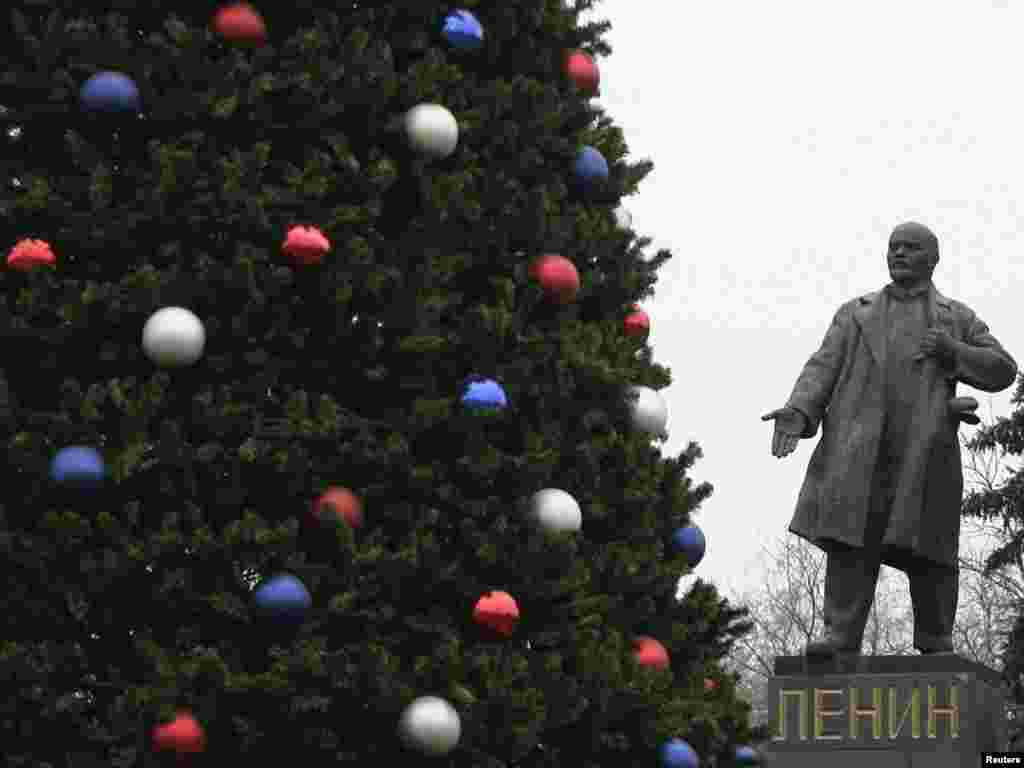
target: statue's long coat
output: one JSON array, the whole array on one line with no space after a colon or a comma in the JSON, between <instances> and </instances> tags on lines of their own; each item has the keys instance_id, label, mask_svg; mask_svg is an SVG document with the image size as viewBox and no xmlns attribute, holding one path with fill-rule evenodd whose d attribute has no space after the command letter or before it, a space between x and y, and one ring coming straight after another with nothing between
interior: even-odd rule
<instances>
[{"instance_id":1,"label":"statue's long coat","mask_svg":"<svg viewBox=\"0 0 1024 768\"><path fill-rule=\"evenodd\" d=\"M832 541L862 547L872 485L878 482L876 466L884 426L887 292L880 291L848 301L837 312L821 346L804 367L787 405L800 410L809 420L802 438L814 437L821 422L823 435L811 458L789 530L826 549ZM908 554L943 564L956 564L963 482L957 417L947 407L959 381L986 392L997 392L1013 384L1018 366L971 309L940 294L932 285L927 296L929 324L942 327L955 339L984 350L947 368L930 356L923 364L919 395L909 424L902 470L891 481L895 494L883 547L883 562L901 568Z\"/></svg>"}]
</instances>

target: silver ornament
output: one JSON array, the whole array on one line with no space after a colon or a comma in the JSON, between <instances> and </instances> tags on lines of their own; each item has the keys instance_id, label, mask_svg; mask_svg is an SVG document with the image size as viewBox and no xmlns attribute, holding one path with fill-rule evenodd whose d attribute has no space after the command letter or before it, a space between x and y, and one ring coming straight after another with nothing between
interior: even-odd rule
<instances>
[{"instance_id":1,"label":"silver ornament","mask_svg":"<svg viewBox=\"0 0 1024 768\"><path fill-rule=\"evenodd\" d=\"M452 154L455 150L458 140L458 126L454 115L443 106L436 104L421 104L407 111L404 122L405 132L410 145L416 152L432 157L443 158Z\"/></svg>"},{"instance_id":2,"label":"silver ornament","mask_svg":"<svg viewBox=\"0 0 1024 768\"><path fill-rule=\"evenodd\" d=\"M143 329L142 343L145 354L156 364L162 367L184 367L192 365L201 357L205 344L205 330L202 323L196 315L187 309L176 307L166 307L155 312L147 321Z\"/></svg>"},{"instance_id":3,"label":"silver ornament","mask_svg":"<svg viewBox=\"0 0 1024 768\"><path fill-rule=\"evenodd\" d=\"M531 499L531 516L538 525L545 530L554 532L579 531L582 526L582 515L580 507L575 498L564 490L549 488L536 492Z\"/></svg>"},{"instance_id":4,"label":"silver ornament","mask_svg":"<svg viewBox=\"0 0 1024 768\"><path fill-rule=\"evenodd\" d=\"M637 429L661 437L666 436L665 431L668 415L667 405L661 395L656 391L648 387L636 386L630 388L630 407L633 426Z\"/></svg>"},{"instance_id":5,"label":"silver ornament","mask_svg":"<svg viewBox=\"0 0 1024 768\"><path fill-rule=\"evenodd\" d=\"M457 712L446 700L433 696L426 696L415 699L403 712L399 726L399 733L402 740L408 747L429 755L442 755L451 752L457 745L461 735L461 723Z\"/></svg>"}]
</instances>

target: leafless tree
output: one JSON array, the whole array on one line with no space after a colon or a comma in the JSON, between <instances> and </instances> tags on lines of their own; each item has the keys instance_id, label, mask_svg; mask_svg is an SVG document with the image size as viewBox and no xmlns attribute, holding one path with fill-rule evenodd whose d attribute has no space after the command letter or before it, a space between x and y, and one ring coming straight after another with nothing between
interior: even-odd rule
<instances>
[{"instance_id":1,"label":"leafless tree","mask_svg":"<svg viewBox=\"0 0 1024 768\"><path fill-rule=\"evenodd\" d=\"M959 603L954 633L954 644L959 655L969 658L994 669L1002 669L1002 656L1008 632L1011 628L1017 612L1019 584L1014 584L1002 574L984 576L984 557L973 555L961 558Z\"/></svg>"}]
</instances>

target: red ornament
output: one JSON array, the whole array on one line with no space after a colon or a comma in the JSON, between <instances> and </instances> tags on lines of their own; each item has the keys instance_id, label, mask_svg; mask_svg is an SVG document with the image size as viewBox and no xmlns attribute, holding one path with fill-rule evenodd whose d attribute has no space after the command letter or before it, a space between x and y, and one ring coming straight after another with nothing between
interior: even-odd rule
<instances>
[{"instance_id":1,"label":"red ornament","mask_svg":"<svg viewBox=\"0 0 1024 768\"><path fill-rule=\"evenodd\" d=\"M642 310L634 305L632 314L627 315L624 321L624 334L631 337L644 337L649 333L650 327L650 323L649 316Z\"/></svg>"},{"instance_id":2,"label":"red ornament","mask_svg":"<svg viewBox=\"0 0 1024 768\"><path fill-rule=\"evenodd\" d=\"M172 722L154 728L152 741L154 749L158 751L173 751L179 756L187 754L195 754L204 751L206 744L205 734L202 728L189 712L180 712Z\"/></svg>"},{"instance_id":3,"label":"red ornament","mask_svg":"<svg viewBox=\"0 0 1024 768\"><path fill-rule=\"evenodd\" d=\"M492 591L486 593L478 599L473 612L474 621L479 624L504 637L510 636L520 615L517 603L508 593L501 591Z\"/></svg>"},{"instance_id":4,"label":"red ornament","mask_svg":"<svg viewBox=\"0 0 1024 768\"><path fill-rule=\"evenodd\" d=\"M213 26L216 32L231 42L261 45L266 41L266 29L263 19L253 7L246 3L237 3L220 8L214 17Z\"/></svg>"},{"instance_id":5,"label":"red ornament","mask_svg":"<svg viewBox=\"0 0 1024 768\"><path fill-rule=\"evenodd\" d=\"M714 680L709 678L704 678L704 691L710 691L714 690L718 687L718 683Z\"/></svg>"},{"instance_id":6,"label":"red ornament","mask_svg":"<svg viewBox=\"0 0 1024 768\"><path fill-rule=\"evenodd\" d=\"M533 278L539 282L548 299L560 304L569 304L575 299L580 287L580 280L578 272L574 264L564 257L557 255L543 255L535 260L531 266L530 272Z\"/></svg>"},{"instance_id":7,"label":"red ornament","mask_svg":"<svg viewBox=\"0 0 1024 768\"><path fill-rule=\"evenodd\" d=\"M312 515L315 521L320 524L336 524L342 521L346 523L354 529L360 528L363 523L363 516L362 505L358 498L349 490L343 487L329 487L316 501L313 506Z\"/></svg>"},{"instance_id":8,"label":"red ornament","mask_svg":"<svg viewBox=\"0 0 1024 768\"><path fill-rule=\"evenodd\" d=\"M645 636L641 636L634 639L634 650L637 660L641 666L662 669L666 669L669 665L669 656L667 651L661 643L653 638Z\"/></svg>"},{"instance_id":9,"label":"red ornament","mask_svg":"<svg viewBox=\"0 0 1024 768\"><path fill-rule=\"evenodd\" d=\"M571 50L566 52L564 59L564 71L567 76L580 91L587 93L596 93L600 78L598 67L591 56L580 50Z\"/></svg>"},{"instance_id":10,"label":"red ornament","mask_svg":"<svg viewBox=\"0 0 1024 768\"><path fill-rule=\"evenodd\" d=\"M56 258L49 244L42 240L34 239L25 239L18 242L10 251L7 260L7 266L18 271L27 272L40 265L55 266Z\"/></svg>"},{"instance_id":11,"label":"red ornament","mask_svg":"<svg viewBox=\"0 0 1024 768\"><path fill-rule=\"evenodd\" d=\"M320 230L314 227L294 226L289 231L282 247L283 252L296 263L302 265L314 265L320 263L330 247L330 243Z\"/></svg>"}]
</instances>

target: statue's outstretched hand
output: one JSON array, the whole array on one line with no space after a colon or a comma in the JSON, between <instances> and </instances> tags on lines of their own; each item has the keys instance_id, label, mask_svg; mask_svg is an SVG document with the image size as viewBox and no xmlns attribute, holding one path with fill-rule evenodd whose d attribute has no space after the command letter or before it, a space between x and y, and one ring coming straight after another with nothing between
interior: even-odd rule
<instances>
[{"instance_id":1,"label":"statue's outstretched hand","mask_svg":"<svg viewBox=\"0 0 1024 768\"><path fill-rule=\"evenodd\" d=\"M785 407L773 411L761 417L763 421L775 420L775 424L772 442L772 455L779 458L783 458L793 452L801 436L807 425L806 418L800 411L790 407Z\"/></svg>"}]
</instances>

